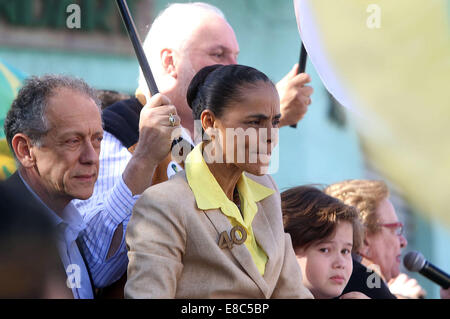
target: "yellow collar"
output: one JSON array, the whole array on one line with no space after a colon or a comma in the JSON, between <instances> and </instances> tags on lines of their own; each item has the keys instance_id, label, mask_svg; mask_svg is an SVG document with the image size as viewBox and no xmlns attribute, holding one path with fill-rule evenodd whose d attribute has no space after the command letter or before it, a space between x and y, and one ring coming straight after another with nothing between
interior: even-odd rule
<instances>
[{"instance_id":1,"label":"yellow collar","mask_svg":"<svg viewBox=\"0 0 450 319\"><path fill-rule=\"evenodd\" d=\"M256 182L242 174L237 184L237 188L241 199L242 216L234 202L230 201L222 189L209 169L202 155L203 143L199 143L188 155L185 162L185 170L188 183L194 194L198 208L202 210L221 209L222 212L229 217L235 218L239 223L249 229L254 217L257 212L257 207L256 203L273 194L275 191Z\"/></svg>"}]
</instances>

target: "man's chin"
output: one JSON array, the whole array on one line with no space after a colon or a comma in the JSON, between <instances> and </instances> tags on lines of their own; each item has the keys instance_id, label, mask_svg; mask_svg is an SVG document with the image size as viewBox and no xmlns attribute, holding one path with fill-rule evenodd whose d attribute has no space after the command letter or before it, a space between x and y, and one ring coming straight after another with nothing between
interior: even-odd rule
<instances>
[{"instance_id":1,"label":"man's chin","mask_svg":"<svg viewBox=\"0 0 450 319\"><path fill-rule=\"evenodd\" d=\"M93 192L93 187L89 192L88 188L86 191L78 192L72 192L71 194L74 199L85 200L89 199L92 196Z\"/></svg>"}]
</instances>

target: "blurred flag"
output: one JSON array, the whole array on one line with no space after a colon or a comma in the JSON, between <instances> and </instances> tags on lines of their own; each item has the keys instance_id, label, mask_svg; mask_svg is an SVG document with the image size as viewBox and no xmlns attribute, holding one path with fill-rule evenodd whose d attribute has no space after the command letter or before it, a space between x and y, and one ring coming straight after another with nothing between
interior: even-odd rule
<instances>
[{"instance_id":1,"label":"blurred flag","mask_svg":"<svg viewBox=\"0 0 450 319\"><path fill-rule=\"evenodd\" d=\"M10 150L8 146L5 138L1 139L0 140L0 181L6 179L10 176L16 171L16 167L13 155Z\"/></svg>"},{"instance_id":2,"label":"blurred flag","mask_svg":"<svg viewBox=\"0 0 450 319\"><path fill-rule=\"evenodd\" d=\"M0 59L0 180L3 180L10 176L16 169L16 168L13 156L8 147L3 129L4 125L4 121L7 113L22 84L22 82L25 77L23 73L9 65L4 61Z\"/></svg>"},{"instance_id":3,"label":"blurred flag","mask_svg":"<svg viewBox=\"0 0 450 319\"><path fill-rule=\"evenodd\" d=\"M312 62L326 87L339 102L351 110L361 135L364 150L377 169L403 189L406 198L420 210L450 225L450 214L447 210L450 205L450 0L293 0L301 38Z\"/></svg>"}]
</instances>

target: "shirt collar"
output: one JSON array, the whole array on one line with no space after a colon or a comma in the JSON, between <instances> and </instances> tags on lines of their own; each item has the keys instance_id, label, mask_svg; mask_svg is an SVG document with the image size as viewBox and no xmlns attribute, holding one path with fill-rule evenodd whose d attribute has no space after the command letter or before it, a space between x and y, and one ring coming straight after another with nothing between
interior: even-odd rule
<instances>
[{"instance_id":1,"label":"shirt collar","mask_svg":"<svg viewBox=\"0 0 450 319\"><path fill-rule=\"evenodd\" d=\"M198 208L202 210L221 209L223 213L238 220L242 225L250 226L253 219L257 212L257 208L256 203L273 194L274 190L266 187L250 179L243 172L237 184L237 188L241 199L241 207L244 217L244 221L236 206L232 201L230 201L209 169L202 155L203 143L199 143L188 155L185 162L186 177L190 187L193 192Z\"/></svg>"},{"instance_id":2,"label":"shirt collar","mask_svg":"<svg viewBox=\"0 0 450 319\"><path fill-rule=\"evenodd\" d=\"M77 239L79 235L86 227L86 225L78 210L71 201L64 209L62 213L62 217L63 221L62 223L66 225L64 233L64 236L67 242L71 242Z\"/></svg>"},{"instance_id":3,"label":"shirt collar","mask_svg":"<svg viewBox=\"0 0 450 319\"><path fill-rule=\"evenodd\" d=\"M59 225L63 221L61 217L60 217L42 201L42 199L38 196L21 175L20 170L18 170L18 173L20 178L25 186L28 190L34 197L39 202L42 204L48 214L48 216L53 224L55 226Z\"/></svg>"}]
</instances>

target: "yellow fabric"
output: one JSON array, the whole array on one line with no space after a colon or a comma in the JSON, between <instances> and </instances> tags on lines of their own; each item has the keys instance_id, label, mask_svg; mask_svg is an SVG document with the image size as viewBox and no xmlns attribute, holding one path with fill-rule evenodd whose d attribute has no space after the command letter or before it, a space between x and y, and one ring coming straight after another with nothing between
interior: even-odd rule
<instances>
[{"instance_id":1,"label":"yellow fabric","mask_svg":"<svg viewBox=\"0 0 450 319\"><path fill-rule=\"evenodd\" d=\"M314 20L316 27L302 30L302 39L318 74L331 93L338 91L332 88L338 84L346 94L348 101L342 100L354 110L352 114L358 129L365 156L377 171L400 188L406 200L419 212L424 213L427 220L434 220L450 229L449 199L450 179L450 126L448 122L450 115L450 0L445 0L300 0L311 8L311 14L304 17L305 11L299 10L298 22ZM331 70L333 76L328 78L323 76L320 65L326 70ZM310 47L315 43L319 43L322 49L315 52ZM305 39L310 31L310 40Z\"/></svg>"},{"instance_id":2,"label":"yellow fabric","mask_svg":"<svg viewBox=\"0 0 450 319\"><path fill-rule=\"evenodd\" d=\"M21 82L18 77L11 72L6 66L1 63L0 64L0 71L10 84L13 95L14 94L15 96L18 92L22 83Z\"/></svg>"},{"instance_id":3,"label":"yellow fabric","mask_svg":"<svg viewBox=\"0 0 450 319\"><path fill-rule=\"evenodd\" d=\"M228 198L209 169L202 155L203 143L200 143L189 153L186 159L185 166L186 176L190 187L194 194L198 208L202 210L220 209L223 214L226 215L232 226L241 226L247 231L247 237L245 244L251 255L261 275L264 275L266 265L268 258L263 249L257 243L252 228L252 222L257 212L257 207L256 203L273 194L274 190L261 185L242 174L237 184L237 188L240 196L241 202L242 216L235 203Z\"/></svg>"},{"instance_id":4,"label":"yellow fabric","mask_svg":"<svg viewBox=\"0 0 450 319\"><path fill-rule=\"evenodd\" d=\"M13 154L11 152L8 146L6 139L0 139L0 181L5 180L10 176L16 171L16 166Z\"/></svg>"}]
</instances>

